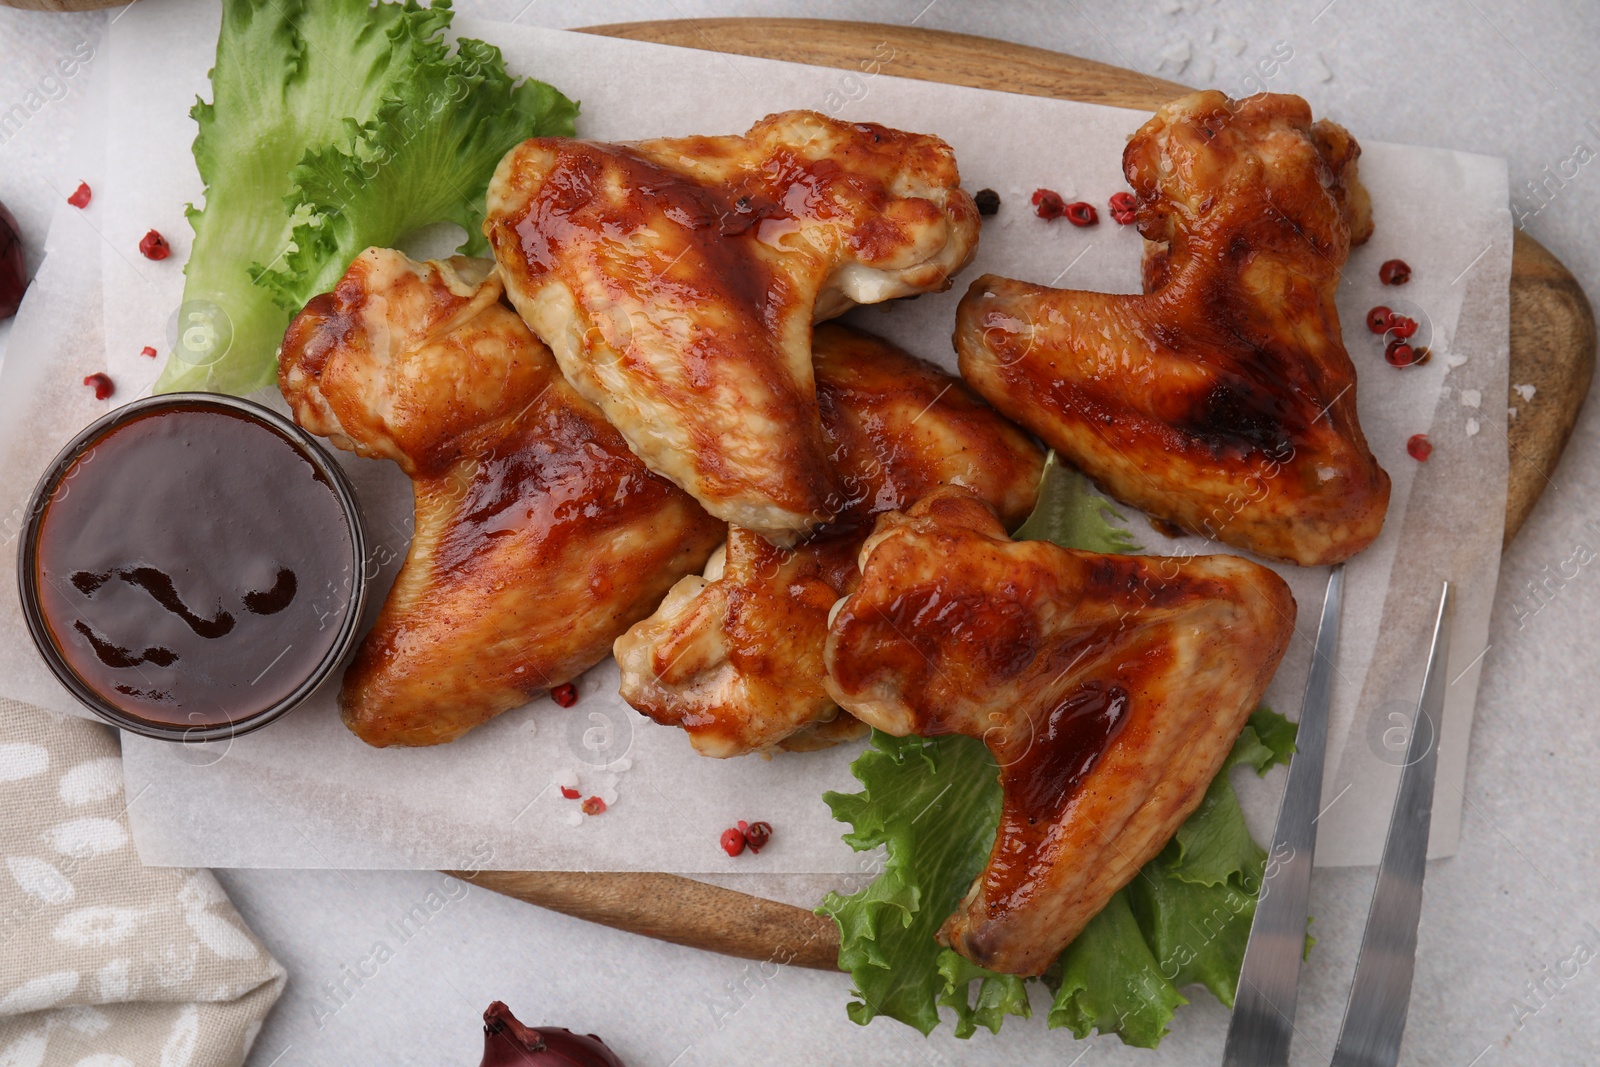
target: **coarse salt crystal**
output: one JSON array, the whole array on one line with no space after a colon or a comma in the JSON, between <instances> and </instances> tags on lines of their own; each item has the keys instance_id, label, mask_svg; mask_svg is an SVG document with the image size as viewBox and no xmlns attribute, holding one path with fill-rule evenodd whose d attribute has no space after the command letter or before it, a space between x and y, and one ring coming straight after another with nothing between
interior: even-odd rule
<instances>
[{"instance_id":1,"label":"coarse salt crystal","mask_svg":"<svg viewBox=\"0 0 1600 1067\"><path fill-rule=\"evenodd\" d=\"M1480 430L1480 425L1477 419L1473 418L1469 418L1466 422L1465 428L1467 436L1474 436L1478 434Z\"/></svg>"},{"instance_id":2,"label":"coarse salt crystal","mask_svg":"<svg viewBox=\"0 0 1600 1067\"><path fill-rule=\"evenodd\" d=\"M1467 362L1467 356L1452 353L1445 356L1444 361L1446 367L1452 369L1460 366Z\"/></svg>"},{"instance_id":3,"label":"coarse salt crystal","mask_svg":"<svg viewBox=\"0 0 1600 1067\"><path fill-rule=\"evenodd\" d=\"M577 789L579 785L579 777L576 771L569 767L558 771L553 780L553 784L558 788Z\"/></svg>"},{"instance_id":4,"label":"coarse salt crystal","mask_svg":"<svg viewBox=\"0 0 1600 1067\"><path fill-rule=\"evenodd\" d=\"M580 810L571 810L566 816L566 822L568 826L575 827L582 825L584 817Z\"/></svg>"},{"instance_id":5,"label":"coarse salt crystal","mask_svg":"<svg viewBox=\"0 0 1600 1067\"><path fill-rule=\"evenodd\" d=\"M1524 401L1531 401L1536 393L1536 387L1531 384L1518 384L1513 386L1514 390L1521 396Z\"/></svg>"}]
</instances>

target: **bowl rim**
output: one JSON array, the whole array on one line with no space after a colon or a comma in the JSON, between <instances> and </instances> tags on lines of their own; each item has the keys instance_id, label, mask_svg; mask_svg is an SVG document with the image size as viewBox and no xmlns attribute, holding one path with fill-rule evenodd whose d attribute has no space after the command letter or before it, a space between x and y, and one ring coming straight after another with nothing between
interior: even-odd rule
<instances>
[{"instance_id":1,"label":"bowl rim","mask_svg":"<svg viewBox=\"0 0 1600 1067\"><path fill-rule=\"evenodd\" d=\"M146 737L181 743L200 743L230 739L267 726L307 699L344 660L359 639L368 588L366 531L359 501L343 468L323 444L285 416L257 402L225 394L205 392L175 392L142 397L110 411L79 431L52 459L30 495L18 541L17 582L22 611L34 645L56 679L86 708L115 727ZM43 516L69 471L104 438L133 419L168 408L209 408L238 415L278 433L317 470L334 492L351 541L350 592L338 635L314 670L288 694L268 707L228 722L188 727L143 719L115 705L86 682L67 662L48 626L38 594L37 546Z\"/></svg>"}]
</instances>

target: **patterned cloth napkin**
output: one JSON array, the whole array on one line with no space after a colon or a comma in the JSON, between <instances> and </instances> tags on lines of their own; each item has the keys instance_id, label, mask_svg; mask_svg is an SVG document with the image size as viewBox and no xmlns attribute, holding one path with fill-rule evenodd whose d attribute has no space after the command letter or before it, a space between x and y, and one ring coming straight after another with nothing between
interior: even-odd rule
<instances>
[{"instance_id":1,"label":"patterned cloth napkin","mask_svg":"<svg viewBox=\"0 0 1600 1067\"><path fill-rule=\"evenodd\" d=\"M111 728L0 698L0 930L0 1067L238 1067L285 984L286 972L242 921L209 870L143 867L130 840L124 784L117 736Z\"/></svg>"}]
</instances>

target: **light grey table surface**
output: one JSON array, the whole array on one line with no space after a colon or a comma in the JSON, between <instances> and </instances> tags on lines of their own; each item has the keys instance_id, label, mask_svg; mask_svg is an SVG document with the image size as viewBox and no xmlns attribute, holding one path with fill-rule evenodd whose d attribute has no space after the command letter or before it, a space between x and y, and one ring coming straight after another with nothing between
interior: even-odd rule
<instances>
[{"instance_id":1,"label":"light grey table surface","mask_svg":"<svg viewBox=\"0 0 1600 1067\"><path fill-rule=\"evenodd\" d=\"M846 977L756 966L595 927L476 890L452 898L403 944L390 927L446 880L426 872L218 871L242 913L291 971L289 987L258 1041L251 1065L374 1063L477 1064L479 1014L490 999L505 999L527 1021L602 1033L632 1066L755 1062L1217 1064L1227 1012L1198 992L1158 1055L1043 1030L1042 1019L1009 1021L1001 1037L955 1041L946 1026L928 1041L890 1021L859 1029L845 1019ZM1600 679L1595 643L1600 580L1584 569L1568 580L1554 575L1579 544L1600 545L1600 409L1589 405L1538 509L1504 560L1474 733L1460 855L1430 866L1404 1063L1449 1067L1600 1063L1600 952L1600 728L1594 724ZM1253 64L1281 40L1295 53L1271 89L1299 92L1361 137L1487 152L1509 160L1514 202L1530 232L1569 265L1591 293L1600 293L1600 166L1565 164L1600 151L1600 4L1466 0L1411 4L1326 0L1280 4L1254 0L1146 0L1134 4L961 2L703 3L681 0L557 4L549 0L461 0L461 12L554 27L689 16L802 15L896 22L982 34L1073 53L1198 85L1242 86ZM75 124L81 85L46 81L56 59L98 39L108 16L0 12L0 114L32 90L61 95L0 141L0 197L19 218L34 268L57 193L76 181L59 170ZM1371 870L1318 870L1311 904L1320 941L1304 974L1295 1063L1328 1062L1373 879ZM360 982L348 977L382 939L395 956ZM1547 582L1543 606L1529 614L1528 583ZM1528 182L1547 182L1548 194L1535 199Z\"/></svg>"}]
</instances>

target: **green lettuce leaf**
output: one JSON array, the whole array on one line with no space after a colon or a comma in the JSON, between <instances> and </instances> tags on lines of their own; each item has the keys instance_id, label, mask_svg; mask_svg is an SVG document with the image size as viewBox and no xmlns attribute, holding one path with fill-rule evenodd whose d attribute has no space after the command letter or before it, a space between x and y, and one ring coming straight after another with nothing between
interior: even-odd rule
<instances>
[{"instance_id":1,"label":"green lettuce leaf","mask_svg":"<svg viewBox=\"0 0 1600 1067\"><path fill-rule=\"evenodd\" d=\"M1266 707L1254 712L1200 805L1159 855L1144 866L1139 877L1124 889L1146 941L1159 962L1158 972L1177 986L1201 983L1226 1006L1232 1006L1267 854L1249 835L1229 775L1235 766L1249 766L1262 776L1277 763L1287 763L1293 751L1294 725Z\"/></svg>"},{"instance_id":2,"label":"green lettuce leaf","mask_svg":"<svg viewBox=\"0 0 1600 1067\"><path fill-rule=\"evenodd\" d=\"M912 1025L927 1034L939 1023L939 1007L953 1008L957 1037L969 1037L979 1025L997 1033L1006 1015L1031 1016L1025 980L988 971L937 945L933 936L986 862L998 824L1001 795L995 762L980 741L964 737L894 738L874 731L870 747L851 767L863 791L825 796L836 818L853 826L844 839L859 851L884 847L884 866L875 880L855 895L829 894L819 912L833 917L841 930L840 967L851 972L858 1000L849 1006L850 1018L862 1025L881 1014ZM1231 768L1246 764L1262 774L1291 755L1295 726L1265 707L1254 713L1200 804L1166 848L1094 918L1042 979L1054 995L1046 1025L1069 1028L1077 1037L1115 1033L1127 1044L1154 1048L1166 1033L1176 1007L1186 1002L1179 987L1201 983L1227 1005L1232 1003L1266 853L1249 837L1230 779ZM1096 551L1126 551L1136 547L1127 531L1113 524L1120 517L1080 474L1055 463L1048 462L1038 508L1018 533Z\"/></svg>"},{"instance_id":3,"label":"green lettuce leaf","mask_svg":"<svg viewBox=\"0 0 1600 1067\"><path fill-rule=\"evenodd\" d=\"M544 82L515 82L507 72L498 49L481 41L461 40L454 55L439 53L418 68L405 100L385 101L374 120L363 125L348 119L337 143L309 153L291 174L294 190L289 205L296 220L291 250L280 269L258 271L256 282L272 290L280 306L295 312L314 296L333 288L355 256L368 247L388 245L423 226L443 221L458 224L469 234L462 253L481 256L489 251L482 230L485 190L497 164L508 150L534 134L572 136L578 106Z\"/></svg>"},{"instance_id":4,"label":"green lettuce leaf","mask_svg":"<svg viewBox=\"0 0 1600 1067\"><path fill-rule=\"evenodd\" d=\"M887 1015L929 1033L939 1022L936 1000L948 982L939 969L941 948L933 935L986 861L988 845L976 849L973 843L992 840L1000 815L1001 793L992 756L981 743L961 736L896 738L874 730L869 748L852 764L852 771L865 787L861 794L824 793L835 819L853 824L844 840L860 852L886 845L886 861L874 881L853 896L829 893L818 911L834 918L842 930L840 967L853 973L857 1000L848 1006L851 1020L863 1025L878 1015Z\"/></svg>"},{"instance_id":5,"label":"green lettuce leaf","mask_svg":"<svg viewBox=\"0 0 1600 1067\"><path fill-rule=\"evenodd\" d=\"M1123 890L1115 895L1060 956L1058 973L1045 979L1056 991L1046 1022L1050 1028L1067 1027L1080 1041L1094 1031L1117 1034L1125 1044L1154 1049L1165 1034L1176 1007L1186 1003L1173 981L1161 974L1157 957L1142 934Z\"/></svg>"},{"instance_id":6,"label":"green lettuce leaf","mask_svg":"<svg viewBox=\"0 0 1600 1067\"><path fill-rule=\"evenodd\" d=\"M1154 960L1154 974L1174 988L1203 983L1223 1004L1231 1007L1256 902L1255 895L1231 881L1212 885L1183 880L1169 869L1161 870L1159 856L1122 892L1137 923L1137 929Z\"/></svg>"},{"instance_id":7,"label":"green lettuce leaf","mask_svg":"<svg viewBox=\"0 0 1600 1067\"><path fill-rule=\"evenodd\" d=\"M196 239L188 262L179 343L164 367L157 390L205 389L243 395L274 381L275 354L290 317L319 282L339 275L366 243L389 244L422 225L442 221L471 224L498 155L528 135L570 133L574 104L540 83L511 84L495 48L463 40L453 50L443 37L452 17L447 1L425 9L414 1L370 4L368 0L225 0L212 82L213 100L196 102L194 157L206 188L205 207L188 209Z\"/></svg>"},{"instance_id":8,"label":"green lettuce leaf","mask_svg":"<svg viewBox=\"0 0 1600 1067\"><path fill-rule=\"evenodd\" d=\"M1253 766L1260 775L1279 762L1286 763L1293 750L1294 725L1267 709L1259 709L1241 733L1222 771L1214 777L1202 802L1173 838L1173 869L1182 880L1213 887L1265 865L1265 853L1251 837L1226 770L1243 763Z\"/></svg>"},{"instance_id":9,"label":"green lettuce leaf","mask_svg":"<svg viewBox=\"0 0 1600 1067\"><path fill-rule=\"evenodd\" d=\"M1053 449L1047 457L1036 508L1013 536L1018 540L1047 540L1066 547L1101 553L1133 553L1141 550L1126 529L1117 524L1124 519L1108 499L1096 492L1085 475L1058 461Z\"/></svg>"},{"instance_id":10,"label":"green lettuce leaf","mask_svg":"<svg viewBox=\"0 0 1600 1067\"><path fill-rule=\"evenodd\" d=\"M942 949L938 958L938 969L945 982L945 988L939 999L939 1005L953 1008L957 1014L955 1035L964 1039L971 1036L979 1024L997 1034L1006 1015L1032 1017L1025 979L1012 975L997 974L975 964L949 949ZM971 986L974 981L980 983L976 1000L971 999Z\"/></svg>"}]
</instances>

